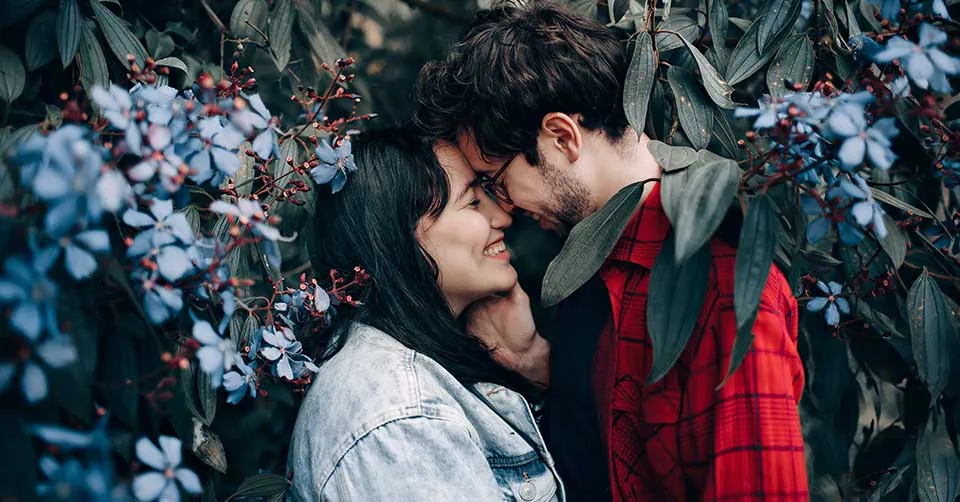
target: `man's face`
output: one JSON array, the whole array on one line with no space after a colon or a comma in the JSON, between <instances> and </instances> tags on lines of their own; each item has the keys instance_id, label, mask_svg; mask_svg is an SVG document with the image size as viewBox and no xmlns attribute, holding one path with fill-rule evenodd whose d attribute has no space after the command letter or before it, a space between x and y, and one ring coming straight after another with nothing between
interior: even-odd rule
<instances>
[{"instance_id":1,"label":"man's face","mask_svg":"<svg viewBox=\"0 0 960 502\"><path fill-rule=\"evenodd\" d=\"M492 177L503 168L497 182L503 185L511 200L512 204L501 201L501 205L508 211L517 208L526 212L539 222L542 228L564 233L586 216L589 205L589 193L584 185L569 173L569 166L563 166L557 161L551 160L546 152L541 152L541 166L530 165L524 155L519 154L511 159L493 159L487 160L483 158L472 133L463 132L457 139L458 146L476 173Z\"/></svg>"}]
</instances>

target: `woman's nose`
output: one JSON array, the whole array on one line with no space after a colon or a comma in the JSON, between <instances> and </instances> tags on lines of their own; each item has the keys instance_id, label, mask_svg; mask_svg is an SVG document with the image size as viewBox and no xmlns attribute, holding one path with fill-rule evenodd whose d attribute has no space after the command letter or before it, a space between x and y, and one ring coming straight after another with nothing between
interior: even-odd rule
<instances>
[{"instance_id":1,"label":"woman's nose","mask_svg":"<svg viewBox=\"0 0 960 502\"><path fill-rule=\"evenodd\" d=\"M498 229L508 228L512 223L512 217L501 202L489 196L481 196L480 210L488 219L492 227ZM513 206L508 206L509 210L512 210Z\"/></svg>"}]
</instances>

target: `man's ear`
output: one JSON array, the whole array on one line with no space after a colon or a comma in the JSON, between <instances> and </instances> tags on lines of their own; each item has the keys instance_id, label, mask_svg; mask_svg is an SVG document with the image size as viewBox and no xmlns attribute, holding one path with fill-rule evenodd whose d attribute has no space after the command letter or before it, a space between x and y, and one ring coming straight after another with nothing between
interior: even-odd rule
<instances>
[{"instance_id":1,"label":"man's ear","mask_svg":"<svg viewBox=\"0 0 960 502\"><path fill-rule=\"evenodd\" d=\"M570 163L574 163L579 159L583 145L583 139L579 124L575 117L564 113L552 112L544 116L541 122L541 138L547 141L544 146L556 148L561 155L565 156Z\"/></svg>"}]
</instances>

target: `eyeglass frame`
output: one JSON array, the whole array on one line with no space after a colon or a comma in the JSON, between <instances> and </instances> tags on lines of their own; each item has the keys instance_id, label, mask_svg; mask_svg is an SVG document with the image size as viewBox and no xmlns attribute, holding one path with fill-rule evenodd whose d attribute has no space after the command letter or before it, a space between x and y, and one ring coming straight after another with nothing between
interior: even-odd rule
<instances>
[{"instance_id":1,"label":"eyeglass frame","mask_svg":"<svg viewBox=\"0 0 960 502\"><path fill-rule=\"evenodd\" d=\"M485 192L493 197L497 200L510 205L515 205L506 188L499 180L509 166L513 159L508 160L491 176L484 174L480 174L475 181Z\"/></svg>"}]
</instances>

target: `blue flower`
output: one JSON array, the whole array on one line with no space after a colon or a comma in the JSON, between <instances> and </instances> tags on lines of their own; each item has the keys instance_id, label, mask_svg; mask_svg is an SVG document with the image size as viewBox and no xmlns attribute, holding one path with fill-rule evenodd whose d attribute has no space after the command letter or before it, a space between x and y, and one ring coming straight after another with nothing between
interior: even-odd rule
<instances>
[{"instance_id":1,"label":"blue flower","mask_svg":"<svg viewBox=\"0 0 960 502\"><path fill-rule=\"evenodd\" d=\"M311 176L317 184L331 183L331 192L335 193L342 189L346 182L348 172L352 172L357 169L352 154L352 146L349 138L343 138L340 143L335 149L322 140L314 151L320 164L310 170Z\"/></svg>"},{"instance_id":2,"label":"blue flower","mask_svg":"<svg viewBox=\"0 0 960 502\"><path fill-rule=\"evenodd\" d=\"M211 376L213 387L219 389L225 371L230 370L234 362L234 356L237 352L234 342L229 337L225 338L213 328L209 322L200 320L194 323L192 331L194 339L201 344L196 354L202 370ZM223 322L220 326L226 326Z\"/></svg>"},{"instance_id":3,"label":"blue flower","mask_svg":"<svg viewBox=\"0 0 960 502\"><path fill-rule=\"evenodd\" d=\"M947 55L938 48L948 40L947 35L942 31L929 24L925 23L919 27L919 42L915 44L899 37L891 38L884 50L874 55L874 61L887 64L895 59L904 59L904 70L911 80L922 89L930 88L937 92L949 93L953 92L948 80L947 76L960 74L960 59Z\"/></svg>"},{"instance_id":4,"label":"blue flower","mask_svg":"<svg viewBox=\"0 0 960 502\"><path fill-rule=\"evenodd\" d=\"M150 215L129 208L123 215L123 222L133 227L143 229L134 239L133 244L126 250L129 257L138 257L149 253L156 258L157 265L162 276L169 281L176 281L193 268L188 252L181 245L189 245L193 243L194 233L183 213L174 213L172 200L153 199L149 209Z\"/></svg>"},{"instance_id":5,"label":"blue flower","mask_svg":"<svg viewBox=\"0 0 960 502\"><path fill-rule=\"evenodd\" d=\"M49 392L48 383L41 362L53 368L61 368L75 361L77 357L76 348L68 337L61 335L50 338L30 351L30 356L37 359L29 359L24 362L21 378L21 390L28 403L34 403L45 398ZM0 394L6 391L16 372L16 362L0 362Z\"/></svg>"},{"instance_id":6,"label":"blue flower","mask_svg":"<svg viewBox=\"0 0 960 502\"><path fill-rule=\"evenodd\" d=\"M180 188L187 172L186 163L175 153L175 146L172 142L172 130L164 125L152 124L147 128L148 147L144 147L144 154L140 162L133 166L127 173L131 180L142 183L150 182L159 173L159 180L164 190L168 193L176 193Z\"/></svg>"},{"instance_id":7,"label":"blue flower","mask_svg":"<svg viewBox=\"0 0 960 502\"><path fill-rule=\"evenodd\" d=\"M126 144L130 152L139 155L142 147L142 133L139 124L136 120L136 112L128 91L112 83L108 89L97 85L92 89L91 96L95 104L100 108L103 115L113 127L124 132Z\"/></svg>"},{"instance_id":8,"label":"blue flower","mask_svg":"<svg viewBox=\"0 0 960 502\"><path fill-rule=\"evenodd\" d=\"M131 275L132 280L138 284L143 296L143 304L148 317L156 324L161 324L179 313L183 306L183 291L171 286L165 286L157 282L157 273L152 274L142 269L136 269Z\"/></svg>"},{"instance_id":9,"label":"blue flower","mask_svg":"<svg viewBox=\"0 0 960 502\"><path fill-rule=\"evenodd\" d=\"M30 426L31 433L48 443L57 447L60 451L83 450L95 449L108 452L111 448L111 444L107 428L109 421L109 413L105 413L98 421L94 429L90 431L81 431L56 425L47 425L35 424Z\"/></svg>"},{"instance_id":10,"label":"blue flower","mask_svg":"<svg viewBox=\"0 0 960 502\"><path fill-rule=\"evenodd\" d=\"M209 181L213 185L219 185L226 176L233 176L239 169L241 165L237 150L244 140L243 134L231 125L224 125L221 117L214 116L201 119L197 124L199 131L199 138L192 138L178 149L178 153L186 159L193 171L190 176L196 183L201 184Z\"/></svg>"},{"instance_id":11,"label":"blue flower","mask_svg":"<svg viewBox=\"0 0 960 502\"><path fill-rule=\"evenodd\" d=\"M53 333L59 333L56 314L58 288L55 282L48 278L47 274L59 255L59 249L53 246L34 252L32 260L28 261L21 257L9 257L4 263L5 276L0 279L0 304L13 304L14 306L10 319L11 324L28 339L35 341L46 327Z\"/></svg>"},{"instance_id":12,"label":"blue flower","mask_svg":"<svg viewBox=\"0 0 960 502\"><path fill-rule=\"evenodd\" d=\"M109 475L104 472L103 465L85 467L76 458L69 458L63 464L50 456L44 456L38 462L40 469L46 477L46 481L37 486L37 495L43 500L81 501L90 500L110 500L109 493L110 487L108 483Z\"/></svg>"},{"instance_id":13,"label":"blue flower","mask_svg":"<svg viewBox=\"0 0 960 502\"><path fill-rule=\"evenodd\" d=\"M104 210L98 191L98 182L106 153L103 148L93 145L87 137L79 137L71 141L61 142L48 141L47 149L63 149L57 152L51 152L50 162L42 164L37 170L32 182L33 191L42 200L48 203L49 207L44 222L46 231L53 236L58 237L68 232L75 224L96 223Z\"/></svg>"},{"instance_id":14,"label":"blue flower","mask_svg":"<svg viewBox=\"0 0 960 502\"><path fill-rule=\"evenodd\" d=\"M191 469L180 466L182 460L181 441L175 437L167 436L159 436L160 449L146 437L142 437L137 441L135 448L138 459L144 464L157 470L139 474L133 479L132 490L138 501L145 502L160 500L167 502L179 502L180 496L178 485L190 494L198 495L204 491L198 477Z\"/></svg>"},{"instance_id":15,"label":"blue flower","mask_svg":"<svg viewBox=\"0 0 960 502\"><path fill-rule=\"evenodd\" d=\"M849 314L850 310L847 300L839 296L842 292L842 285L832 281L826 284L822 281L817 281L817 286L826 296L817 297L810 300L807 304L807 310L813 312L821 312L826 307L825 314L826 322L832 326L838 326L840 319L840 313Z\"/></svg>"},{"instance_id":16,"label":"blue flower","mask_svg":"<svg viewBox=\"0 0 960 502\"><path fill-rule=\"evenodd\" d=\"M110 250L109 236L105 230L88 230L72 236L64 237L58 241L65 254L65 261L67 270L75 279L80 280L88 277L97 269L97 261L92 253L106 253Z\"/></svg>"},{"instance_id":17,"label":"blue flower","mask_svg":"<svg viewBox=\"0 0 960 502\"><path fill-rule=\"evenodd\" d=\"M264 238L260 243L263 251L267 258L270 265L277 269L281 268L281 255L276 241L281 237L279 230L267 223L268 218L258 201L246 199L238 199L236 204L231 204L220 200L212 202L209 207L210 211L221 214L227 214L236 217L241 225L250 226L254 234Z\"/></svg>"},{"instance_id":18,"label":"blue flower","mask_svg":"<svg viewBox=\"0 0 960 502\"><path fill-rule=\"evenodd\" d=\"M295 337L291 329L282 327L277 330L262 328L262 340L269 345L261 348L259 353L268 360L275 363L274 370L276 375L291 380L298 378L307 370L314 372L318 371L317 367L308 356L301 354L302 344Z\"/></svg>"},{"instance_id":19,"label":"blue flower","mask_svg":"<svg viewBox=\"0 0 960 502\"><path fill-rule=\"evenodd\" d=\"M851 176L853 183L845 179L840 179L839 186L847 195L856 200L850 208L850 212L857 224L864 228L866 228L872 225L877 236L883 239L886 235L887 231L882 217L884 213L882 209L873 198L872 194L864 179L860 176L856 174Z\"/></svg>"},{"instance_id":20,"label":"blue flower","mask_svg":"<svg viewBox=\"0 0 960 502\"><path fill-rule=\"evenodd\" d=\"M251 398L255 398L257 389L256 361L252 361L250 365L245 364L242 358L237 353L235 356L235 363L236 369L225 374L223 378L223 387L228 393L227 402L231 404L238 404L248 393Z\"/></svg>"},{"instance_id":21,"label":"blue flower","mask_svg":"<svg viewBox=\"0 0 960 502\"><path fill-rule=\"evenodd\" d=\"M878 120L868 128L863 108L855 104L845 103L837 107L831 114L827 122L828 131L835 137L843 139L838 154L842 167L848 169L859 167L867 156L875 167L882 169L888 169L897 158L890 148L892 138L896 137L899 132L894 118L886 118Z\"/></svg>"},{"instance_id":22,"label":"blue flower","mask_svg":"<svg viewBox=\"0 0 960 502\"><path fill-rule=\"evenodd\" d=\"M266 159L276 155L278 150L277 139L272 117L258 94L247 95L242 96L247 99L249 106L235 110L230 116L231 122L248 136L254 132L259 131L252 143L252 150L262 159Z\"/></svg>"},{"instance_id":23,"label":"blue flower","mask_svg":"<svg viewBox=\"0 0 960 502\"><path fill-rule=\"evenodd\" d=\"M785 112L786 105L781 102L779 103L772 100L769 95L764 95L758 102L758 108L739 108L735 110L734 117L738 118L747 117L757 117L752 127L756 130L773 128L780 119L787 117Z\"/></svg>"},{"instance_id":24,"label":"blue flower","mask_svg":"<svg viewBox=\"0 0 960 502\"><path fill-rule=\"evenodd\" d=\"M131 200L132 190L125 176L115 169L110 169L101 175L96 186L96 192L103 209L111 213L115 213L129 204Z\"/></svg>"}]
</instances>

